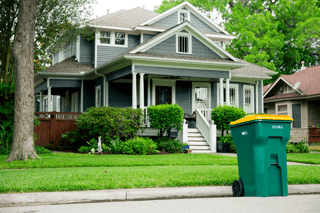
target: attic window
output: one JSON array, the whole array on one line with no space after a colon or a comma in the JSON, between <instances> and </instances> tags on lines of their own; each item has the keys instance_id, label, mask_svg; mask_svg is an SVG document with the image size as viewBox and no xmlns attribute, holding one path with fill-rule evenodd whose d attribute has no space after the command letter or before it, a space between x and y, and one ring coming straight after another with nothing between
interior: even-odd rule
<instances>
[{"instance_id":1,"label":"attic window","mask_svg":"<svg viewBox=\"0 0 320 213\"><path fill-rule=\"evenodd\" d=\"M190 21L190 12L186 10L182 10L180 11L179 12L178 19L178 23L181 23L185 21Z\"/></svg>"},{"instance_id":2,"label":"attic window","mask_svg":"<svg viewBox=\"0 0 320 213\"><path fill-rule=\"evenodd\" d=\"M101 38L100 39L100 43L109 44L110 44L111 38L111 32L109 31L101 31L100 34Z\"/></svg>"},{"instance_id":3,"label":"attic window","mask_svg":"<svg viewBox=\"0 0 320 213\"><path fill-rule=\"evenodd\" d=\"M176 44L177 42L176 48L176 52L179 53L187 54L191 54L191 48L192 50L191 43L191 35L185 34L180 34L182 35L177 35L176 39L177 37Z\"/></svg>"}]
</instances>

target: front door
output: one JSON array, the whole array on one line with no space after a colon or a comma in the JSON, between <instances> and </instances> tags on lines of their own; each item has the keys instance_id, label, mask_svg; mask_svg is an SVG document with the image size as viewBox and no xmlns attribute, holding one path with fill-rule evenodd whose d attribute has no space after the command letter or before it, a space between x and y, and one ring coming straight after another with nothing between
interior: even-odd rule
<instances>
[{"instance_id":1,"label":"front door","mask_svg":"<svg viewBox=\"0 0 320 213\"><path fill-rule=\"evenodd\" d=\"M210 105L211 99L211 87L210 83L200 82L193 82L192 85L192 112L194 112L196 108L203 109L211 109L211 103Z\"/></svg>"},{"instance_id":2,"label":"front door","mask_svg":"<svg viewBox=\"0 0 320 213\"><path fill-rule=\"evenodd\" d=\"M156 105L161 104L167 104L165 103L171 104L172 102L172 87L162 86L156 86Z\"/></svg>"},{"instance_id":3,"label":"front door","mask_svg":"<svg viewBox=\"0 0 320 213\"><path fill-rule=\"evenodd\" d=\"M292 104L292 118L294 119L293 122L293 128L301 128L301 105L299 104Z\"/></svg>"}]
</instances>

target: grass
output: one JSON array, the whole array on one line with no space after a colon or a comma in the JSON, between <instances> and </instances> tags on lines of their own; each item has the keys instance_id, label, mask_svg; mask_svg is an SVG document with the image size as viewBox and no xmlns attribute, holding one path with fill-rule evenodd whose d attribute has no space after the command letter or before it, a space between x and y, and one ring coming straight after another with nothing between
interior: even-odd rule
<instances>
[{"instance_id":1,"label":"grass","mask_svg":"<svg viewBox=\"0 0 320 213\"><path fill-rule=\"evenodd\" d=\"M53 154L42 154L38 155L44 160L30 160L24 161L4 162L9 155L0 155L0 169L39 168L57 168L80 167L116 167L149 166L165 166L188 165L237 165L237 159L238 158L218 155L204 154L181 154L159 155L96 155L83 154L63 153L57 153Z\"/></svg>"},{"instance_id":2,"label":"grass","mask_svg":"<svg viewBox=\"0 0 320 213\"><path fill-rule=\"evenodd\" d=\"M287 160L290 161L304 163L316 164L320 164L320 154L316 153L288 153L287 156Z\"/></svg>"},{"instance_id":3,"label":"grass","mask_svg":"<svg viewBox=\"0 0 320 213\"><path fill-rule=\"evenodd\" d=\"M239 179L237 166L208 165L204 166L178 166L130 167L109 167L63 168L49 169L51 168L39 169L11 170L0 170L0 193L25 192L56 191L100 190L107 189L134 188L175 187L200 186L231 186L234 180ZM310 166L288 166L288 184L320 184L320 167Z\"/></svg>"}]
</instances>

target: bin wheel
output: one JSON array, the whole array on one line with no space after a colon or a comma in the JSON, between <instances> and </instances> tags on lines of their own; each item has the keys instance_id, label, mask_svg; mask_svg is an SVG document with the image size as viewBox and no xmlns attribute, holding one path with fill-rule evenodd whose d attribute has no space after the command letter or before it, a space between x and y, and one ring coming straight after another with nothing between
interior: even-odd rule
<instances>
[{"instance_id":1,"label":"bin wheel","mask_svg":"<svg viewBox=\"0 0 320 213\"><path fill-rule=\"evenodd\" d=\"M235 180L232 185L232 188L233 196L238 197L240 197L244 195L244 188L243 184L241 180Z\"/></svg>"}]
</instances>

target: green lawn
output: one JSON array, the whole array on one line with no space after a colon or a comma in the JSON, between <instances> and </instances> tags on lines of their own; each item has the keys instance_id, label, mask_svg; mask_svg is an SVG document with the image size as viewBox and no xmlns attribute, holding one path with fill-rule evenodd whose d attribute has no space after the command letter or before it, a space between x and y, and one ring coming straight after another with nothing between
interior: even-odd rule
<instances>
[{"instance_id":1,"label":"green lawn","mask_svg":"<svg viewBox=\"0 0 320 213\"><path fill-rule=\"evenodd\" d=\"M57 153L53 154L40 154L41 160L33 160L9 162L4 162L9 155L0 155L0 169L30 168L56 168L79 167L119 167L126 166L124 167L141 166L163 166L186 165L237 165L237 159L238 158L218 155L204 154L181 154L159 155L96 155L83 154L61 153Z\"/></svg>"},{"instance_id":2,"label":"green lawn","mask_svg":"<svg viewBox=\"0 0 320 213\"><path fill-rule=\"evenodd\" d=\"M320 164L320 154L316 153L288 153L287 156L287 160L290 161L304 163L316 164Z\"/></svg>"}]
</instances>

